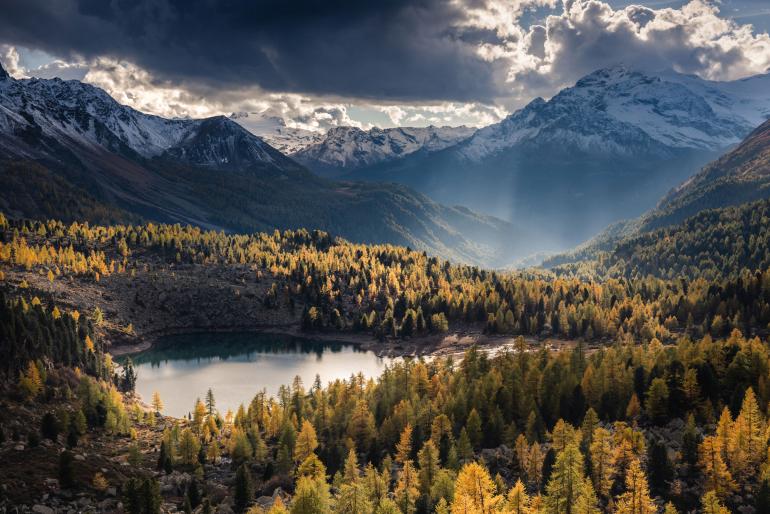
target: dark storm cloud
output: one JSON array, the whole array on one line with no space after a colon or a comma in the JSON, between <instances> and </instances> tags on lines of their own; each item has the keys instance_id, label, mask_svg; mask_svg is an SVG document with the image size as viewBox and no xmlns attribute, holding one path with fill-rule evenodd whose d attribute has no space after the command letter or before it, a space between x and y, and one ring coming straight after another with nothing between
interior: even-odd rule
<instances>
[{"instance_id":1,"label":"dark storm cloud","mask_svg":"<svg viewBox=\"0 0 770 514\"><path fill-rule=\"evenodd\" d=\"M158 80L170 80L188 87L244 87L257 85L271 91L342 95L363 98L414 100L488 100L499 94L501 70L477 57L476 43L494 37L482 31L464 32L458 28L464 11L446 0L304 0L224 0L168 0L136 2L125 0L5 0L0 17L0 42L39 49L60 57L110 57L128 60L150 71Z\"/></svg>"}]
</instances>

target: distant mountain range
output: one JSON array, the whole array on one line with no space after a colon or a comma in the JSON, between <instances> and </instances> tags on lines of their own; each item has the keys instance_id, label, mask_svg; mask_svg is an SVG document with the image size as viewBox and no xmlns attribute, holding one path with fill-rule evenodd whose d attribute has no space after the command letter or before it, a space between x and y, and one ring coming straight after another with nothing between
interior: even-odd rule
<instances>
[{"instance_id":1,"label":"distant mountain range","mask_svg":"<svg viewBox=\"0 0 770 514\"><path fill-rule=\"evenodd\" d=\"M438 201L462 205L528 226L535 237L527 242L533 252L575 245L615 221L637 216L651 208L670 189L743 138L770 116L770 76L765 75L732 82L714 82L669 71L654 74L616 66L591 73L547 101L539 98L500 122L472 132L436 133L430 136L442 142L438 146L391 144L400 129L364 131L348 128L338 128L292 154L294 158L320 173L353 180L395 182L413 187Z\"/></svg>"},{"instance_id":2,"label":"distant mountain range","mask_svg":"<svg viewBox=\"0 0 770 514\"><path fill-rule=\"evenodd\" d=\"M471 136L476 129L469 127L440 127L430 126L417 128L413 127L404 127L381 129L376 127L366 131L353 127L339 127L330 129L322 139L291 154L292 158L303 164L320 175L336 177L347 174L351 179L359 178L354 174L349 174L363 168L392 162L415 154L428 155L451 146Z\"/></svg>"},{"instance_id":3,"label":"distant mountain range","mask_svg":"<svg viewBox=\"0 0 770 514\"><path fill-rule=\"evenodd\" d=\"M741 206L746 211L740 214L750 217L751 209L746 207L749 202L770 199L770 121L767 121L750 133L748 137L735 148L706 166L701 171L674 188L662 198L656 207L635 219L615 223L571 252L546 258L543 264L547 267L596 259L601 252L623 255L628 259L637 240L642 241L657 230L678 225L695 216L705 216L704 211ZM736 216L731 212L717 214L722 217ZM615 248L622 248L621 253Z\"/></svg>"},{"instance_id":4,"label":"distant mountain range","mask_svg":"<svg viewBox=\"0 0 770 514\"><path fill-rule=\"evenodd\" d=\"M10 216L69 219L84 218L99 221L134 221L140 219L196 224L202 227L246 232L262 230L305 228L326 230L356 242L389 243L410 246L453 259L493 266L510 253L509 235L515 231L509 223L462 208L446 207L404 186L338 182L321 179L232 120L223 116L197 120L163 119L120 105L101 89L76 81L31 79L15 80L0 67L0 209Z\"/></svg>"}]
</instances>

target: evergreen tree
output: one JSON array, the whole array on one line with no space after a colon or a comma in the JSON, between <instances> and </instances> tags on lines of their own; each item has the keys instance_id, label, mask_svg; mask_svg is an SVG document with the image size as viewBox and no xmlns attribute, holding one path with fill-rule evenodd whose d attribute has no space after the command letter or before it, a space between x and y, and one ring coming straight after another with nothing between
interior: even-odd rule
<instances>
[{"instance_id":1,"label":"evergreen tree","mask_svg":"<svg viewBox=\"0 0 770 514\"><path fill-rule=\"evenodd\" d=\"M237 510L242 512L246 510L246 509L253 499L254 495L253 480L249 469L246 464L242 464L238 467L235 478L234 495L235 506Z\"/></svg>"}]
</instances>

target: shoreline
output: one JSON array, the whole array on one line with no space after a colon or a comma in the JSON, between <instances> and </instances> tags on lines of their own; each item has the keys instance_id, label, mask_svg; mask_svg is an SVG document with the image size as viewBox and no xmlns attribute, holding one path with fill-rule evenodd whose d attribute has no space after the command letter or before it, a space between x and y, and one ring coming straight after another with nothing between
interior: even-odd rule
<instances>
[{"instance_id":1,"label":"shoreline","mask_svg":"<svg viewBox=\"0 0 770 514\"><path fill-rule=\"evenodd\" d=\"M391 338L381 341L371 335L348 332L303 332L297 324L266 324L242 326L212 327L180 327L158 330L139 336L139 341L124 343L112 342L105 351L115 357L130 356L150 349L156 346L160 339L167 336L206 333L241 333L270 334L295 337L327 342L337 342L357 346L364 351L370 351L380 357L396 358L401 357L461 357L466 350L475 345L488 354L493 355L513 347L518 335L499 335L485 334L480 330L472 328L451 331L444 334L431 334L403 339L395 339ZM574 346L577 342L572 340L544 339L523 335L529 349L545 344L554 350Z\"/></svg>"}]
</instances>

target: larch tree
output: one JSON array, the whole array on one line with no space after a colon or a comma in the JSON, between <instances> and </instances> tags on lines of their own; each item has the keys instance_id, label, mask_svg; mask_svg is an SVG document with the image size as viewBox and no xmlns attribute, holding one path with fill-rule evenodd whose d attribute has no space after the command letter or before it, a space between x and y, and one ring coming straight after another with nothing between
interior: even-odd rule
<instances>
[{"instance_id":1,"label":"larch tree","mask_svg":"<svg viewBox=\"0 0 770 514\"><path fill-rule=\"evenodd\" d=\"M713 491L721 498L725 497L736 488L731 474L722 458L719 442L715 436L706 436L699 447L699 463L704 475L706 489Z\"/></svg>"},{"instance_id":2,"label":"larch tree","mask_svg":"<svg viewBox=\"0 0 770 514\"><path fill-rule=\"evenodd\" d=\"M418 475L411 460L408 460L403 463L394 492L396 503L403 514L412 514L416 511L420 485Z\"/></svg>"},{"instance_id":3,"label":"larch tree","mask_svg":"<svg viewBox=\"0 0 770 514\"><path fill-rule=\"evenodd\" d=\"M568 445L557 457L550 478L546 487L546 495L544 499L544 506L547 514L575 514L575 505L579 497L585 492L586 484L586 478L584 474L584 459L575 443Z\"/></svg>"},{"instance_id":4,"label":"larch tree","mask_svg":"<svg viewBox=\"0 0 770 514\"><path fill-rule=\"evenodd\" d=\"M314 452L318 446L317 434L311 422L307 419L302 422L301 428L296 440L294 448L294 460L295 464L299 464L303 462Z\"/></svg>"},{"instance_id":5,"label":"larch tree","mask_svg":"<svg viewBox=\"0 0 770 514\"><path fill-rule=\"evenodd\" d=\"M524 485L520 478L509 491L507 495L506 510L507 514L530 514L530 505L531 501Z\"/></svg>"},{"instance_id":6,"label":"larch tree","mask_svg":"<svg viewBox=\"0 0 770 514\"><path fill-rule=\"evenodd\" d=\"M503 500L502 496L498 495L496 486L485 467L475 461L463 466L458 475L455 485L455 495L452 507L452 513L467 512L476 512L480 514L489 514L497 511Z\"/></svg>"},{"instance_id":7,"label":"larch tree","mask_svg":"<svg viewBox=\"0 0 770 514\"><path fill-rule=\"evenodd\" d=\"M309 477L301 477L298 481L294 496L293 495L290 511L291 514L331 514L329 491L325 481L314 480Z\"/></svg>"},{"instance_id":8,"label":"larch tree","mask_svg":"<svg viewBox=\"0 0 770 514\"><path fill-rule=\"evenodd\" d=\"M163 409L163 400L160 399L160 394L157 390L152 393L152 408L156 413L160 414Z\"/></svg>"},{"instance_id":9,"label":"larch tree","mask_svg":"<svg viewBox=\"0 0 770 514\"><path fill-rule=\"evenodd\" d=\"M608 430L601 427L597 427L594 432L589 450L591 465L591 474L595 489L602 497L607 498L612 487L616 470L614 459L614 453L612 445L612 437Z\"/></svg>"},{"instance_id":10,"label":"larch tree","mask_svg":"<svg viewBox=\"0 0 770 514\"><path fill-rule=\"evenodd\" d=\"M703 497L701 501L702 509L702 514L730 514L730 512L721 502L717 494L713 491L708 491Z\"/></svg>"},{"instance_id":11,"label":"larch tree","mask_svg":"<svg viewBox=\"0 0 770 514\"><path fill-rule=\"evenodd\" d=\"M735 423L735 428L733 432L742 446L746 462L746 474L752 475L756 473L759 465L767 455L767 439L765 418L760 409L753 390L750 386L746 391L741 409Z\"/></svg>"},{"instance_id":12,"label":"larch tree","mask_svg":"<svg viewBox=\"0 0 770 514\"><path fill-rule=\"evenodd\" d=\"M395 460L400 464L404 464L406 461L411 460L412 446L412 434L413 430L411 424L407 424L401 433L399 440L396 446L396 453Z\"/></svg>"},{"instance_id":13,"label":"larch tree","mask_svg":"<svg viewBox=\"0 0 770 514\"><path fill-rule=\"evenodd\" d=\"M633 459L630 464L625 480L626 490L618 499L616 514L657 514L657 508L650 496L648 483L644 472L638 459Z\"/></svg>"}]
</instances>

